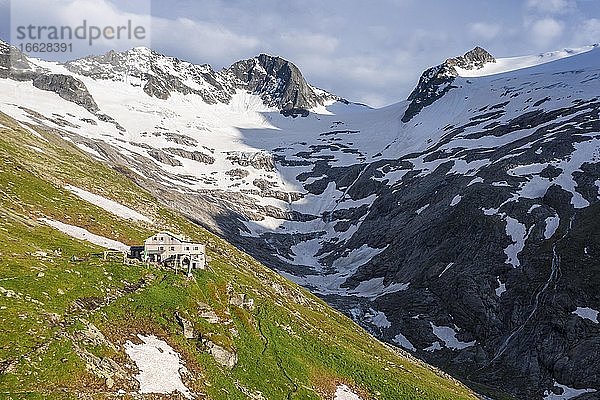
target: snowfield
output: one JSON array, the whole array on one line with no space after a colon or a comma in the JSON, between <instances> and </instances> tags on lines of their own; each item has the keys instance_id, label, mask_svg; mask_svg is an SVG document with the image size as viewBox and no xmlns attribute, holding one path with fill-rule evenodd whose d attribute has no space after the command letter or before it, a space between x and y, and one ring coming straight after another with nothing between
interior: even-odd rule
<instances>
[{"instance_id":1,"label":"snowfield","mask_svg":"<svg viewBox=\"0 0 600 400\"><path fill-rule=\"evenodd\" d=\"M187 370L185 368L178 353L164 341L153 336L138 335L138 337L143 343L139 344L135 344L130 341L125 342L125 351L130 358L134 361L139 372L134 378L139 382L140 388L139 393L148 393L169 394L175 392L181 393L185 398L190 399L194 397L191 392L184 384L181 379L181 373Z\"/></svg>"},{"instance_id":2,"label":"snowfield","mask_svg":"<svg viewBox=\"0 0 600 400\"><path fill-rule=\"evenodd\" d=\"M100 236L92 233L83 228L44 218L40 218L39 220L56 229L76 239L87 241L93 244L106 248L125 252L129 252L129 246L117 241Z\"/></svg>"},{"instance_id":3,"label":"snowfield","mask_svg":"<svg viewBox=\"0 0 600 400\"><path fill-rule=\"evenodd\" d=\"M132 209L114 201L101 196L97 195L85 190L68 184L65 188L84 200L85 200L113 214L125 219L129 219L148 223L152 223L151 219Z\"/></svg>"},{"instance_id":4,"label":"snowfield","mask_svg":"<svg viewBox=\"0 0 600 400\"><path fill-rule=\"evenodd\" d=\"M353 392L348 386L344 385L341 385L336 388L335 396L334 400L362 400L362 398Z\"/></svg>"}]
</instances>

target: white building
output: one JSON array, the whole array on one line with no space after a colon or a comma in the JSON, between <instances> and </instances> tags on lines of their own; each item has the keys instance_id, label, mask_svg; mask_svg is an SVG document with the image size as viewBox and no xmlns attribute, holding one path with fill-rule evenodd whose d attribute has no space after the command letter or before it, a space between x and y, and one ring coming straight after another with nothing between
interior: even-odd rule
<instances>
[{"instance_id":1,"label":"white building","mask_svg":"<svg viewBox=\"0 0 600 400\"><path fill-rule=\"evenodd\" d=\"M177 235L167 231L162 231L150 237L144 241L144 261L156 262L170 265L176 268L186 269L189 275L193 269L205 269L206 263L206 250L205 245L192 242L190 238L185 236Z\"/></svg>"}]
</instances>

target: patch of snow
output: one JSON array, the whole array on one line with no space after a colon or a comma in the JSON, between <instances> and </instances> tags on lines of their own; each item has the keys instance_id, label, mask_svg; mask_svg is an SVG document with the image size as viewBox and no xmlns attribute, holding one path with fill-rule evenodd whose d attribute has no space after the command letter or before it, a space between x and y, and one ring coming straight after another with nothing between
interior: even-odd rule
<instances>
[{"instance_id":1,"label":"patch of snow","mask_svg":"<svg viewBox=\"0 0 600 400\"><path fill-rule=\"evenodd\" d=\"M597 391L594 389L575 389L555 382L554 386L562 389L563 393L559 395L555 394L548 390L545 391L544 396L544 400L569 400L577 397L584 394L589 393L594 393Z\"/></svg>"},{"instance_id":2,"label":"patch of snow","mask_svg":"<svg viewBox=\"0 0 600 400\"><path fill-rule=\"evenodd\" d=\"M507 216L506 219L506 234L511 238L513 243L506 248L504 252L507 256L507 263L511 264L514 268L520 266L520 261L518 258L518 254L522 251L524 247L527 234L526 227L517 220L511 217Z\"/></svg>"},{"instance_id":3,"label":"patch of snow","mask_svg":"<svg viewBox=\"0 0 600 400\"><path fill-rule=\"evenodd\" d=\"M417 210L416 209L416 214L419 215L427 208L428 208L430 204L427 204L425 205Z\"/></svg>"},{"instance_id":4,"label":"patch of snow","mask_svg":"<svg viewBox=\"0 0 600 400\"><path fill-rule=\"evenodd\" d=\"M452 200L450 204L450 206L456 206L462 200L462 196L460 195L456 195Z\"/></svg>"},{"instance_id":5,"label":"patch of snow","mask_svg":"<svg viewBox=\"0 0 600 400\"><path fill-rule=\"evenodd\" d=\"M437 351L442 349L442 347L439 341L436 341L430 346L424 349L425 351L432 352Z\"/></svg>"},{"instance_id":6,"label":"patch of snow","mask_svg":"<svg viewBox=\"0 0 600 400\"><path fill-rule=\"evenodd\" d=\"M193 396L189 389L185 386L181 379L181 373L185 368L178 353L164 341L152 335L146 336L138 334L137 336L144 342L141 344L135 344L128 340L124 346L127 354L135 363L139 371L135 378L140 384L140 393L155 393L168 394L178 391L186 398L191 399Z\"/></svg>"},{"instance_id":7,"label":"patch of snow","mask_svg":"<svg viewBox=\"0 0 600 400\"><path fill-rule=\"evenodd\" d=\"M377 248L372 248L366 244L363 244L359 249L353 249L348 255L339 258L334 261L333 266L334 268L339 269L346 268L350 266L357 266L363 265L379 254L384 251L387 247L379 249Z\"/></svg>"},{"instance_id":8,"label":"patch of snow","mask_svg":"<svg viewBox=\"0 0 600 400\"><path fill-rule=\"evenodd\" d=\"M448 264L445 268L438 276L439 279L447 270L448 270L454 265L456 265L452 262Z\"/></svg>"},{"instance_id":9,"label":"patch of snow","mask_svg":"<svg viewBox=\"0 0 600 400\"><path fill-rule=\"evenodd\" d=\"M499 278L498 276L497 279L497 280L499 287L495 289L495 292L498 297L502 297L501 296L505 291L506 293L506 288L505 283L502 283Z\"/></svg>"},{"instance_id":10,"label":"patch of snow","mask_svg":"<svg viewBox=\"0 0 600 400\"><path fill-rule=\"evenodd\" d=\"M105 159L99 152L84 144L78 143L76 143L76 146L80 149L92 155L96 158L101 160L105 160Z\"/></svg>"},{"instance_id":11,"label":"patch of snow","mask_svg":"<svg viewBox=\"0 0 600 400\"><path fill-rule=\"evenodd\" d=\"M430 322L433 330L433 334L439 338L448 348L456 350L460 350L475 345L476 341L468 342L462 342L456 338L457 333L456 330L450 327L442 326L437 326Z\"/></svg>"},{"instance_id":12,"label":"patch of snow","mask_svg":"<svg viewBox=\"0 0 600 400\"><path fill-rule=\"evenodd\" d=\"M513 168L507 171L507 174L513 176L518 176L520 177L530 175L538 174L548 166L548 164L530 164L526 165L521 165Z\"/></svg>"},{"instance_id":13,"label":"patch of snow","mask_svg":"<svg viewBox=\"0 0 600 400\"><path fill-rule=\"evenodd\" d=\"M351 390L348 386L344 385L339 385L336 389L334 400L363 400L363 399Z\"/></svg>"},{"instance_id":14,"label":"patch of snow","mask_svg":"<svg viewBox=\"0 0 600 400\"><path fill-rule=\"evenodd\" d=\"M365 321L366 321L380 328L389 328L391 325L391 323L383 312L374 310L375 309L370 309L368 313L365 316Z\"/></svg>"},{"instance_id":15,"label":"patch of snow","mask_svg":"<svg viewBox=\"0 0 600 400\"><path fill-rule=\"evenodd\" d=\"M411 283L394 283L384 287L384 280L383 276L378 278L374 278L366 281L362 281L356 288L349 291L348 294L357 296L362 297L367 297L373 299L382 296L386 294L407 290L410 284Z\"/></svg>"},{"instance_id":16,"label":"patch of snow","mask_svg":"<svg viewBox=\"0 0 600 400\"><path fill-rule=\"evenodd\" d=\"M87 241L99 246L120 251L129 251L129 246L117 241L100 236L92 233L83 228L44 218L40 218L39 220L56 229L74 238Z\"/></svg>"},{"instance_id":17,"label":"patch of snow","mask_svg":"<svg viewBox=\"0 0 600 400\"><path fill-rule=\"evenodd\" d=\"M546 218L545 223L545 230L544 235L545 239L550 239L555 233L558 228L560 223L560 219L559 217L555 215L556 216Z\"/></svg>"},{"instance_id":18,"label":"patch of snow","mask_svg":"<svg viewBox=\"0 0 600 400\"><path fill-rule=\"evenodd\" d=\"M132 209L114 201L77 187L68 184L65 188L84 200L97 206L113 214L126 219L131 219L137 221L141 221L149 223L153 223L151 219Z\"/></svg>"},{"instance_id":19,"label":"patch of snow","mask_svg":"<svg viewBox=\"0 0 600 400\"><path fill-rule=\"evenodd\" d=\"M39 153L45 154L44 150L38 147L30 145L28 145L26 146L33 150Z\"/></svg>"},{"instance_id":20,"label":"patch of snow","mask_svg":"<svg viewBox=\"0 0 600 400\"><path fill-rule=\"evenodd\" d=\"M572 313L584 319L587 319L595 323L599 323L599 321L598 317L600 313L596 310L586 307L577 307L577 309Z\"/></svg>"},{"instance_id":21,"label":"patch of snow","mask_svg":"<svg viewBox=\"0 0 600 400\"><path fill-rule=\"evenodd\" d=\"M479 183L483 183L484 181L484 179L480 177L477 177L473 179L467 186L471 186L471 185Z\"/></svg>"},{"instance_id":22,"label":"patch of snow","mask_svg":"<svg viewBox=\"0 0 600 400\"><path fill-rule=\"evenodd\" d=\"M45 142L48 142L48 140L39 133L27 125L23 123L19 123L20 126L27 131L37 138Z\"/></svg>"},{"instance_id":23,"label":"patch of snow","mask_svg":"<svg viewBox=\"0 0 600 400\"><path fill-rule=\"evenodd\" d=\"M403 334L399 333L394 337L393 341L399 345L403 348L407 350L413 351L413 352L417 350L414 346Z\"/></svg>"}]
</instances>

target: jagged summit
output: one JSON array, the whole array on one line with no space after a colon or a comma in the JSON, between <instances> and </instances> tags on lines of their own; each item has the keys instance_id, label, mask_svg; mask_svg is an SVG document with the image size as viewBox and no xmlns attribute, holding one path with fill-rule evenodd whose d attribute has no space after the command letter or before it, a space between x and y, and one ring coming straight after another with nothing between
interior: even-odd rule
<instances>
[{"instance_id":1,"label":"jagged summit","mask_svg":"<svg viewBox=\"0 0 600 400\"><path fill-rule=\"evenodd\" d=\"M425 107L431 104L440 98L451 89L453 88L452 83L456 77L460 76L458 68L462 70L474 70L483 68L487 63L494 63L497 61L491 54L481 47L477 46L463 55L456 57L447 59L444 63L426 70L421 77L417 86L409 96L408 98L411 102L402 119L403 122L408 122Z\"/></svg>"},{"instance_id":2,"label":"jagged summit","mask_svg":"<svg viewBox=\"0 0 600 400\"><path fill-rule=\"evenodd\" d=\"M278 56L273 56L266 54L260 54L259 56L249 59L236 62L224 71L235 77L237 81L237 86L259 95L267 105L278 108L284 111L299 110L307 110L323 104L323 97L318 95L306 81L296 65Z\"/></svg>"},{"instance_id":3,"label":"jagged summit","mask_svg":"<svg viewBox=\"0 0 600 400\"><path fill-rule=\"evenodd\" d=\"M148 95L162 99L167 99L174 93L200 95L207 104L228 103L237 89L242 89L261 97L265 105L287 112L294 110L308 110L323 104L328 100L340 100L335 96L316 92L306 81L297 67L291 62L279 57L263 54L253 58L236 62L229 67L217 72L208 64L199 65L186 62L174 57L166 56L148 48L139 47L123 52L110 51L104 55L87 57L66 63L65 67L74 73L99 79L108 79L118 81L127 81L134 85L140 85Z\"/></svg>"},{"instance_id":4,"label":"jagged summit","mask_svg":"<svg viewBox=\"0 0 600 400\"><path fill-rule=\"evenodd\" d=\"M475 48L460 56L448 59L443 63L450 67L458 67L464 69L479 69L483 67L486 63L495 63L496 59L487 51L481 47L477 46Z\"/></svg>"}]
</instances>

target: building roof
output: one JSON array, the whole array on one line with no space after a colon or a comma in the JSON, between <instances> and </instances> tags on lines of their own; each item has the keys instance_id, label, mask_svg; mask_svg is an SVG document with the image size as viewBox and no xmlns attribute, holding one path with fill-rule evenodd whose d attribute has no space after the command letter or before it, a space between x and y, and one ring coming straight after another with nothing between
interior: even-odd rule
<instances>
[{"instance_id":1,"label":"building roof","mask_svg":"<svg viewBox=\"0 0 600 400\"><path fill-rule=\"evenodd\" d=\"M167 235L180 241L183 243L195 243L193 242L192 242L190 237L183 235L179 235L166 230L164 230L156 233L146 240L150 239L158 235Z\"/></svg>"}]
</instances>

